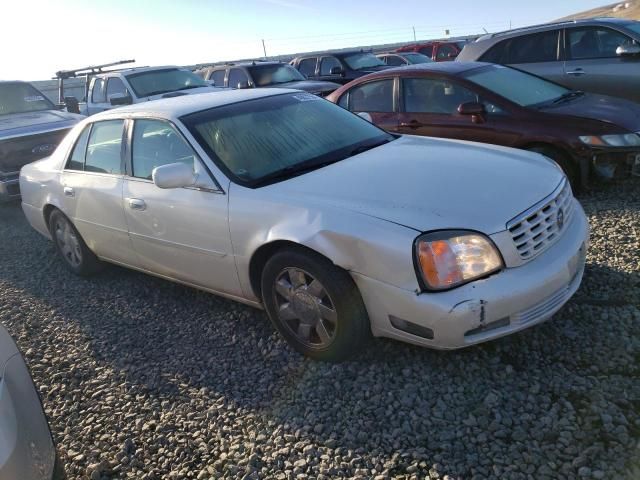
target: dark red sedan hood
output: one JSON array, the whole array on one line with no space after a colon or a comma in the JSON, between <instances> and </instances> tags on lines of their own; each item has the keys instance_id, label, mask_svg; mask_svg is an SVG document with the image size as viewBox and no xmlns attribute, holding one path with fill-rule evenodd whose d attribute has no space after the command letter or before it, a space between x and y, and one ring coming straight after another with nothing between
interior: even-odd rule
<instances>
[{"instance_id":1,"label":"dark red sedan hood","mask_svg":"<svg viewBox=\"0 0 640 480\"><path fill-rule=\"evenodd\" d=\"M546 106L539 111L550 114L568 115L602 121L620 126L632 132L640 132L640 104L630 101L613 97L585 93L583 96L555 105Z\"/></svg>"}]
</instances>

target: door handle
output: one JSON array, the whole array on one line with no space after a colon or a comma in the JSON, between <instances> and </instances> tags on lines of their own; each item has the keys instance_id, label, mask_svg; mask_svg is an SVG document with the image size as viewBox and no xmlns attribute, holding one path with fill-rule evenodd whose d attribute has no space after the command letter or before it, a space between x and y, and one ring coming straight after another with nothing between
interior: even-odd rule
<instances>
[{"instance_id":1,"label":"door handle","mask_svg":"<svg viewBox=\"0 0 640 480\"><path fill-rule=\"evenodd\" d=\"M566 72L567 75L571 75L578 76L584 75L587 73L581 68L576 68L575 70Z\"/></svg>"},{"instance_id":2,"label":"door handle","mask_svg":"<svg viewBox=\"0 0 640 480\"><path fill-rule=\"evenodd\" d=\"M415 120L413 120L409 122L403 122L398 125L403 128L408 128L415 129L424 126L424 124Z\"/></svg>"},{"instance_id":3,"label":"door handle","mask_svg":"<svg viewBox=\"0 0 640 480\"><path fill-rule=\"evenodd\" d=\"M141 199L134 198L130 198L128 199L129 207L133 210L135 210L142 211L146 209L146 203Z\"/></svg>"},{"instance_id":4,"label":"door handle","mask_svg":"<svg viewBox=\"0 0 640 480\"><path fill-rule=\"evenodd\" d=\"M65 196L70 197L75 197L75 192L73 188L71 187L64 187L63 190Z\"/></svg>"}]
</instances>

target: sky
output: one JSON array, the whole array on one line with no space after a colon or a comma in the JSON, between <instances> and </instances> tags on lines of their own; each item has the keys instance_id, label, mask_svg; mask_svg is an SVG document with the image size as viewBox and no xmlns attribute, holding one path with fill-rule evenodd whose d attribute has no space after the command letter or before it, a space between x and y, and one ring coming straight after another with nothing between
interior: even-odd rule
<instances>
[{"instance_id":1,"label":"sky","mask_svg":"<svg viewBox=\"0 0 640 480\"><path fill-rule=\"evenodd\" d=\"M605 4L608 0L405 0L401 2L375 0L104 0L2 0L2 11L0 79L44 80L53 77L56 71L134 58L137 65L186 65L243 58L259 58L263 56L263 38L268 56L324 49L412 41L414 28L418 39L446 37L446 29L453 36L503 30L548 21Z\"/></svg>"}]
</instances>

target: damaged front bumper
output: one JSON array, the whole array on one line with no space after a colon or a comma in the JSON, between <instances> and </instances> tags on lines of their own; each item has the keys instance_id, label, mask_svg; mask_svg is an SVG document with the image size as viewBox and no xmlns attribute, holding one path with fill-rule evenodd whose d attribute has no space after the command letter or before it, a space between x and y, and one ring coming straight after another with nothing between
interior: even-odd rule
<instances>
[{"instance_id":1,"label":"damaged front bumper","mask_svg":"<svg viewBox=\"0 0 640 480\"><path fill-rule=\"evenodd\" d=\"M582 153L581 157L583 162L588 164L592 172L598 177L609 180L614 179L627 178L630 176L640 176L640 148L636 147L632 148L591 148Z\"/></svg>"},{"instance_id":2,"label":"damaged front bumper","mask_svg":"<svg viewBox=\"0 0 640 480\"><path fill-rule=\"evenodd\" d=\"M20 198L19 181L19 172L7 174L0 172L0 203L16 200Z\"/></svg>"},{"instance_id":3,"label":"damaged front bumper","mask_svg":"<svg viewBox=\"0 0 640 480\"><path fill-rule=\"evenodd\" d=\"M564 305L579 287L583 275L589 236L588 222L580 205L576 202L575 211L561 238L546 251L524 265L506 269L488 278L470 283L449 291L417 294L358 274L352 274L367 306L373 335L393 338L410 343L441 349L454 349L468 346L510 334L540 323L548 319Z\"/></svg>"}]
</instances>

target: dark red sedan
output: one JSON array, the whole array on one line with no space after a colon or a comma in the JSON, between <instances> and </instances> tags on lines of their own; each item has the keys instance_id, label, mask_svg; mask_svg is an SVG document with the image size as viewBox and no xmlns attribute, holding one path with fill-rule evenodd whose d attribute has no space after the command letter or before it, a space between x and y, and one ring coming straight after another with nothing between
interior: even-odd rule
<instances>
[{"instance_id":1,"label":"dark red sedan","mask_svg":"<svg viewBox=\"0 0 640 480\"><path fill-rule=\"evenodd\" d=\"M586 187L593 171L606 178L627 176L631 173L640 176L640 104L620 99L575 91L513 68L478 62L448 62L415 65L391 69L362 77L338 89L327 98L352 112L369 114L372 122L390 132L476 141L536 151L553 159L562 167L575 187Z\"/></svg>"},{"instance_id":2,"label":"dark red sedan","mask_svg":"<svg viewBox=\"0 0 640 480\"><path fill-rule=\"evenodd\" d=\"M442 62L455 60L455 59L460 53L467 42L465 41L452 42L434 41L429 42L406 45L397 49L396 52L415 52L420 53L430 58L435 62Z\"/></svg>"}]
</instances>

